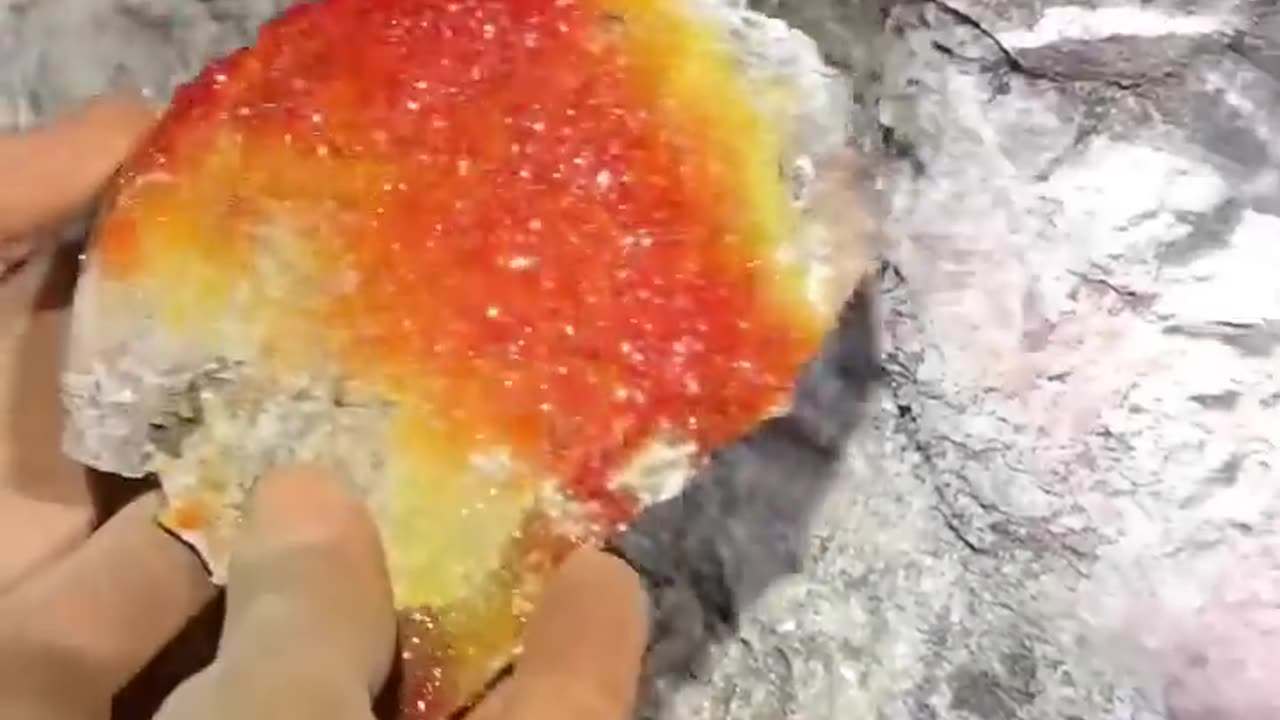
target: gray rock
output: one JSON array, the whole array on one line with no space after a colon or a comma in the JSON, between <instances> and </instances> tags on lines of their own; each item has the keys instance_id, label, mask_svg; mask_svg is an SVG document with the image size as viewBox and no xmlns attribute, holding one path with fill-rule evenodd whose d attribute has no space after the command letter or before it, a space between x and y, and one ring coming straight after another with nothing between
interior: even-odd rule
<instances>
[{"instance_id":1,"label":"gray rock","mask_svg":"<svg viewBox=\"0 0 1280 720\"><path fill-rule=\"evenodd\" d=\"M699 491L655 511L618 545L654 582L660 633L654 644L651 714L675 718L1098 719L1280 716L1269 681L1280 666L1280 523L1276 470L1280 460L1280 116L1280 16L1272 0L1169 0L1162 2L759 0L758 7L792 21L816 37L856 90L853 126L878 159L888 225L880 303L885 381L875 397L865 327L834 342L806 384L795 414L721 457ZM239 42L281 2L236 0L184 3L113 0L0 0L0 126L18 126L115 83L132 82L163 96L212 54ZM842 457L831 449L856 424Z\"/></svg>"},{"instance_id":2,"label":"gray rock","mask_svg":"<svg viewBox=\"0 0 1280 720\"><path fill-rule=\"evenodd\" d=\"M248 0L174 3L161 0L85 0L81 2L29 0L0 0L0 56L4 63L0 75L0 127L22 127L103 91L135 89L161 100L169 96L178 83L191 77L211 58L245 43L254 28L288 2L284 0Z\"/></svg>"},{"instance_id":3,"label":"gray rock","mask_svg":"<svg viewBox=\"0 0 1280 720\"><path fill-rule=\"evenodd\" d=\"M888 161L883 174L889 221L884 320L889 381L881 411L851 449L850 466L820 514L805 571L765 593L740 627L739 640L718 650L708 680L679 692L677 704L692 717L1081 718L1277 716L1280 700L1268 688L1276 666L1276 536L1277 392L1275 326L1280 290L1273 274L1279 260L1280 87L1270 66L1280 42L1261 3L1108 4L1107 8L991 1L984 3L902 3L888 7L886 24L851 42L880 47L877 115ZM804 3L798 18L821 16L814 3Z\"/></svg>"}]
</instances>

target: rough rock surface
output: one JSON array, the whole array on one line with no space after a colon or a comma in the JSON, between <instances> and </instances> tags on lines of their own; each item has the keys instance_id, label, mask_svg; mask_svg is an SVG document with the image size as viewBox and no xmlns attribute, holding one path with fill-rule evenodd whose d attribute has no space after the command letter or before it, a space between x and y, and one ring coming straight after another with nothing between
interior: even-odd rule
<instances>
[{"instance_id":1,"label":"rough rock surface","mask_svg":"<svg viewBox=\"0 0 1280 720\"><path fill-rule=\"evenodd\" d=\"M852 121L869 150L881 155L888 227L880 307L886 380L863 418L856 400L870 374L869 358L838 341L810 378L794 416L722 456L699 491L655 511L620 546L654 578L663 635L654 647L655 715L677 718L1180 718L1199 718L1217 702L1240 718L1280 717L1280 697L1266 688L1280 662L1280 483L1280 280L1280 15L1273 0L1155 0L1141 2L762 0L758 5L807 29L849 74L860 101ZM237 44L280 3L270 0L0 0L0 126L20 126L100 89L131 80L162 97L210 55ZM690 674L681 670L691 640L724 635ZM862 422L840 463L829 450L852 421Z\"/></svg>"}]
</instances>

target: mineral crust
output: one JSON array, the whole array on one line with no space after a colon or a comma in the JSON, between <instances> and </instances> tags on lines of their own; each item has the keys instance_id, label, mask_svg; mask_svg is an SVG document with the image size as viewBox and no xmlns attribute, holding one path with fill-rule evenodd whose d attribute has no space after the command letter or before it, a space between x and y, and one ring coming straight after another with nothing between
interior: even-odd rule
<instances>
[{"instance_id":1,"label":"mineral crust","mask_svg":"<svg viewBox=\"0 0 1280 720\"><path fill-rule=\"evenodd\" d=\"M547 574L572 547L607 540L648 504L677 492L705 455L786 407L798 373L813 356L866 263L848 161L841 90L804 37L763 16L713 3L676 0L326 0L294 6L262 29L255 45L216 61L176 93L167 115L123 170L98 225L77 298L65 393L72 419L66 445L82 462L125 475L158 474L169 502L160 520L198 548L220 580L245 499L266 469L290 461L322 462L338 468L367 500L380 526L403 619L406 717L444 718L470 700L518 650L521 623Z\"/></svg>"}]
</instances>

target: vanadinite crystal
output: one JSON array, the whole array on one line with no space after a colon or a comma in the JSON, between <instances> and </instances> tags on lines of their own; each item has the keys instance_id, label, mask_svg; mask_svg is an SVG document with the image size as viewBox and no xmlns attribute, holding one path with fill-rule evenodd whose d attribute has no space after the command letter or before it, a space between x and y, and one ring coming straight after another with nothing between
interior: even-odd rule
<instances>
[{"instance_id":1,"label":"vanadinite crystal","mask_svg":"<svg viewBox=\"0 0 1280 720\"><path fill-rule=\"evenodd\" d=\"M331 462L363 490L382 530L404 626L405 716L440 719L470 700L518 649L520 627L541 582L570 547L602 541L689 474L697 459L785 405L799 370L815 353L856 271L857 242L796 190L793 167L804 168L804 115L830 111L797 76L749 61L741 44L754 38L785 44L760 17L707 2L672 0L329 0L298 5L264 28L256 45L216 63L179 91L159 127L125 168L101 222L80 292L68 383L74 452L88 462L126 473L158 472L170 500L162 520L197 545L219 572L246 488L270 465L298 458ZM130 461L104 459L93 447L109 442L138 451ZM731 38L730 21L747 23Z\"/></svg>"}]
</instances>

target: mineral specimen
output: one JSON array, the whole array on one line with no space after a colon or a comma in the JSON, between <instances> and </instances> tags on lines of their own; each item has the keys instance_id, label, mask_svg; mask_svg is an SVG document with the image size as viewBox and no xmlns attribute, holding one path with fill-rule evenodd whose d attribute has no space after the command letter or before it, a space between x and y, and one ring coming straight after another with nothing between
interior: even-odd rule
<instances>
[{"instance_id":1,"label":"mineral specimen","mask_svg":"<svg viewBox=\"0 0 1280 720\"><path fill-rule=\"evenodd\" d=\"M701 457L780 409L865 264L843 149L844 111L837 85L804 37L756 13L696 0L327 0L297 5L262 29L257 44L215 63L177 93L168 114L123 171L98 226L78 295L65 393L71 417L67 448L83 462L126 475L158 474L169 501L161 521L194 544L220 578L244 498L265 469L302 459L336 465L366 497L383 535L404 627L405 716L445 718L469 701L518 650L521 622L546 575L572 546L603 541L656 499L677 491Z\"/></svg>"}]
</instances>

